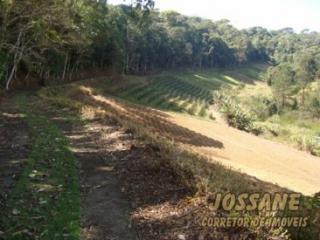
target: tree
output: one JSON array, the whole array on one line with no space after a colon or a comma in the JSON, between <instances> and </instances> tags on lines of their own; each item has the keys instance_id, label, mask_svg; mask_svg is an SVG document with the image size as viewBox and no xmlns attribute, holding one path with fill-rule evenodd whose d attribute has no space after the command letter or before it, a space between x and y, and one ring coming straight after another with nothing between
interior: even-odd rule
<instances>
[{"instance_id":1,"label":"tree","mask_svg":"<svg viewBox=\"0 0 320 240\"><path fill-rule=\"evenodd\" d=\"M288 97L293 93L294 87L294 72L291 66L287 64L281 64L271 69L269 73L269 77L271 78L271 85L274 96L278 104L278 110L281 110L285 106L287 97Z\"/></svg>"},{"instance_id":2,"label":"tree","mask_svg":"<svg viewBox=\"0 0 320 240\"><path fill-rule=\"evenodd\" d=\"M320 33L305 31L298 34L289 28L276 31L270 31L261 27L257 27L246 30L239 30L231 25L228 20L213 21L196 17L188 17L176 12L159 12L154 9L154 0L137 0L127 1L129 5L110 6L106 0L26 0L22 1L14 0L0 0L0 84L10 87L15 79L24 79L29 76L38 79L42 83L54 80L66 81L84 70L111 68L115 71L126 73L146 73L152 70L182 67L192 68L197 67L201 68L222 67L253 62L263 62L270 61L276 65L286 64L295 66L297 73L296 78L303 92L308 84L320 75Z\"/></svg>"},{"instance_id":3,"label":"tree","mask_svg":"<svg viewBox=\"0 0 320 240\"><path fill-rule=\"evenodd\" d=\"M62 79L64 78L70 57L68 53L71 49L76 47L81 42L82 36L73 25L73 21L70 9L68 4L61 0L52 0L48 1L42 0L28 0L20 2L11 1L7 3L6 13L2 13L6 18L2 18L1 27L5 31L1 40L1 50L7 54L10 62L7 66L6 90L9 89L13 79L15 79L20 67L28 73L36 74L40 79L44 76L49 77L51 71L49 61L56 56L65 58L62 62L60 71Z\"/></svg>"},{"instance_id":4,"label":"tree","mask_svg":"<svg viewBox=\"0 0 320 240\"><path fill-rule=\"evenodd\" d=\"M317 70L316 63L315 59L314 58L311 53L304 53L303 55L299 57L298 63L296 69L296 77L298 84L299 84L302 91L301 98L301 104L304 105L305 101L305 90L309 83L311 83L315 78Z\"/></svg>"},{"instance_id":5,"label":"tree","mask_svg":"<svg viewBox=\"0 0 320 240\"><path fill-rule=\"evenodd\" d=\"M134 2L134 6L138 8L139 9L146 10L150 10L154 8L155 4L156 3L152 0L135 0Z\"/></svg>"}]
</instances>

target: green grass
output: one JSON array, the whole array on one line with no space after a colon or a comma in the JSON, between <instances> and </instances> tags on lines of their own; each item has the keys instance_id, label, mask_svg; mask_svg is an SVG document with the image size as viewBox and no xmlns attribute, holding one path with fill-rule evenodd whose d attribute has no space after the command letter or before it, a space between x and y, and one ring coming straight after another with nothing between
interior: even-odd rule
<instances>
[{"instance_id":1,"label":"green grass","mask_svg":"<svg viewBox=\"0 0 320 240\"><path fill-rule=\"evenodd\" d=\"M18 104L22 110L26 115L27 122L32 132L33 141L33 145L25 167L15 187L9 197L7 207L0 217L1 227L4 234L4 239L75 239L79 239L80 231L80 194L79 189L78 166L77 160L71 152L67 141L56 125L52 123L45 117L33 112L25 102L24 98L18 98Z\"/></svg>"},{"instance_id":2,"label":"green grass","mask_svg":"<svg viewBox=\"0 0 320 240\"><path fill-rule=\"evenodd\" d=\"M247 66L234 68L220 69L189 70L165 71L159 74L145 77L129 76L122 82L122 87L113 92L109 91L112 95L133 103L152 107L167 111L182 112L197 116L204 118L208 118L208 111L209 107L213 102L213 93L224 86L238 86L241 82L241 76L244 75L248 78L255 77L254 80L258 80L263 67L254 65L252 66ZM234 72L242 74L239 79Z\"/></svg>"},{"instance_id":3,"label":"green grass","mask_svg":"<svg viewBox=\"0 0 320 240\"><path fill-rule=\"evenodd\" d=\"M212 96L213 92L218 90L222 87L227 85L232 86L236 86L240 84L241 80L231 73L236 72L258 81L262 71L256 66L246 66L248 67L243 67L224 69L214 69L192 70L171 71L167 71L157 75L149 77L149 81L145 84L140 84L140 86L135 86L134 88L125 90L117 94L119 96L131 101L145 105L149 105L153 107L163 108L163 106L171 106L174 104L167 104L162 102L166 99L161 99L160 101L152 100L152 98L161 98L162 95L167 99L179 98L179 102L186 101L192 101L179 105L188 106L195 101L201 102L200 109L207 107L210 102L212 102ZM204 111L199 115L200 111L198 111L198 116L205 116ZM188 109L179 109L183 111L188 112ZM176 108L172 109L168 108L167 110L176 110ZM149 103L151 99L153 104Z\"/></svg>"},{"instance_id":4,"label":"green grass","mask_svg":"<svg viewBox=\"0 0 320 240\"><path fill-rule=\"evenodd\" d=\"M238 108L248 112L255 126L259 127L259 132L263 137L288 144L300 150L306 151L316 156L320 156L320 144L318 138L320 135L320 123L319 119L316 119L302 109L294 110L287 108L283 110L279 115L274 108L276 106L272 94L271 88L265 83L260 82L255 84L247 84L240 88L226 89L219 92L224 96L228 97L232 96L234 102L239 104Z\"/></svg>"},{"instance_id":5,"label":"green grass","mask_svg":"<svg viewBox=\"0 0 320 240\"><path fill-rule=\"evenodd\" d=\"M275 115L269 118L264 124L267 128L272 130L277 133L277 137L273 137L273 139L288 143L292 145L301 150L307 151L313 154L313 155L320 156L320 145L319 140L317 140L320 136L320 127L319 120L312 119L307 117L301 113L297 111L290 111L292 112L287 112L281 115Z\"/></svg>"},{"instance_id":6,"label":"green grass","mask_svg":"<svg viewBox=\"0 0 320 240\"><path fill-rule=\"evenodd\" d=\"M165 110L189 113L193 115L206 116L206 109L210 101L212 101L212 93L205 88L192 84L183 78L178 78L176 74L170 73L172 74L161 74L153 77L149 84L137 86L132 89L128 89L118 93L118 96L132 102L157 108Z\"/></svg>"},{"instance_id":7,"label":"green grass","mask_svg":"<svg viewBox=\"0 0 320 240\"><path fill-rule=\"evenodd\" d=\"M239 72L244 75L251 78L259 80L262 80L262 73L261 69L251 66L250 67L246 67L239 69Z\"/></svg>"},{"instance_id":8,"label":"green grass","mask_svg":"<svg viewBox=\"0 0 320 240\"><path fill-rule=\"evenodd\" d=\"M279 124L284 126L287 125L294 125L301 128L305 128L319 134L320 136L320 126L319 121L315 120L316 119L307 118L303 115L297 111L290 111L292 112L287 112L281 115L276 118L273 118L269 119L269 121L278 123Z\"/></svg>"}]
</instances>

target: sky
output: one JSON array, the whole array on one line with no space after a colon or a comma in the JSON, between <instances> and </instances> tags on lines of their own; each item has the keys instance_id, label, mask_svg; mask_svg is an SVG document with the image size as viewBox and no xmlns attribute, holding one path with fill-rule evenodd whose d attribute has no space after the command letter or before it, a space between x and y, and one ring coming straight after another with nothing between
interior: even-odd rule
<instances>
[{"instance_id":1,"label":"sky","mask_svg":"<svg viewBox=\"0 0 320 240\"><path fill-rule=\"evenodd\" d=\"M156 8L162 11L169 10L174 10L183 14L191 16L196 16L215 20L226 19L230 20L233 25L240 29L247 28L255 26L259 26L274 30L275 30L287 27L292 27L295 31L299 32L304 29L308 29L320 32L320 0L194 0L155 0L156 4ZM108 3L115 4L123 3L125 0L109 0Z\"/></svg>"}]
</instances>

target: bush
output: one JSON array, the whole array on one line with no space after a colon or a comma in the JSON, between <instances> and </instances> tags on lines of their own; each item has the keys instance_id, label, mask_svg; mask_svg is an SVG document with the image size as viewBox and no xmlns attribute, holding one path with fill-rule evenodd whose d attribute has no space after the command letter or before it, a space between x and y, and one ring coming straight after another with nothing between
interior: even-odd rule
<instances>
[{"instance_id":1,"label":"bush","mask_svg":"<svg viewBox=\"0 0 320 240\"><path fill-rule=\"evenodd\" d=\"M216 93L215 96L215 101L218 105L220 110L224 115L229 125L236 128L240 130L243 130L247 132L251 132L257 135L261 134L262 130L258 125L253 122L255 122L255 118L247 111L240 105L231 97L226 96L220 93Z\"/></svg>"},{"instance_id":2,"label":"bush","mask_svg":"<svg viewBox=\"0 0 320 240\"><path fill-rule=\"evenodd\" d=\"M281 126L279 124L270 122L261 122L263 123L259 123L259 125L263 130L263 132L268 133L272 133L270 134L274 137L278 137L280 135L281 131Z\"/></svg>"},{"instance_id":3,"label":"bush","mask_svg":"<svg viewBox=\"0 0 320 240\"><path fill-rule=\"evenodd\" d=\"M304 151L306 151L316 156L320 156L320 141L313 131L308 129L299 127L292 125L281 126L281 125L274 123L266 123L264 124L263 124L265 132L269 131L269 132L273 133L274 136L280 136L287 141L293 145L298 149Z\"/></svg>"},{"instance_id":4,"label":"bush","mask_svg":"<svg viewBox=\"0 0 320 240\"><path fill-rule=\"evenodd\" d=\"M249 108L251 113L255 115L259 120L265 120L269 117L277 113L278 109L277 107L277 103L272 99L270 99L264 96L253 96L248 100L247 104Z\"/></svg>"},{"instance_id":5,"label":"bush","mask_svg":"<svg viewBox=\"0 0 320 240\"><path fill-rule=\"evenodd\" d=\"M290 138L290 142L291 140L296 146L298 148L301 150L309 152L313 155L318 156L320 156L320 144L317 140L316 136L309 134L304 131L295 131L297 132L293 132Z\"/></svg>"},{"instance_id":6,"label":"bush","mask_svg":"<svg viewBox=\"0 0 320 240\"><path fill-rule=\"evenodd\" d=\"M195 101L192 105L187 111L190 115L195 115L196 113L198 104L197 104Z\"/></svg>"},{"instance_id":7,"label":"bush","mask_svg":"<svg viewBox=\"0 0 320 240\"><path fill-rule=\"evenodd\" d=\"M308 111L312 114L312 116L320 119L320 96L316 95L314 96L312 96L310 100L307 103L307 107Z\"/></svg>"},{"instance_id":8,"label":"bush","mask_svg":"<svg viewBox=\"0 0 320 240\"><path fill-rule=\"evenodd\" d=\"M202 105L200 112L199 111L199 116L204 117L207 115L207 108L208 108L205 104L203 107Z\"/></svg>"},{"instance_id":9,"label":"bush","mask_svg":"<svg viewBox=\"0 0 320 240\"><path fill-rule=\"evenodd\" d=\"M249 115L245 112L236 105L226 103L223 107L222 112L225 113L228 123L232 126L237 128L241 130L249 131L250 128L251 130L252 124L252 120Z\"/></svg>"}]
</instances>

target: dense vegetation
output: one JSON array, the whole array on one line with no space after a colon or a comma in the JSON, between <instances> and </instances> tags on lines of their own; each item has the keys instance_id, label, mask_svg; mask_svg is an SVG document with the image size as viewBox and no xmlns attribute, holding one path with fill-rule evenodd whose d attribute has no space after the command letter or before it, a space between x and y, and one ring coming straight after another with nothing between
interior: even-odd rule
<instances>
[{"instance_id":1,"label":"dense vegetation","mask_svg":"<svg viewBox=\"0 0 320 240\"><path fill-rule=\"evenodd\" d=\"M34 0L18 1L0 0L0 24L1 28L0 45L0 76L3 86L9 88L16 82L26 83L32 79L43 84L55 80L65 81L70 79L79 77L79 73L84 70L111 69L121 72L130 73L145 73L159 69L183 67L218 67L262 61L271 61L276 64L281 63L298 64L301 87L304 88L306 81L311 81L319 72L319 53L320 33L304 31L299 34L288 28L276 31L272 31L259 27L243 30L239 30L232 26L227 20L213 21L196 17L187 17L175 12L159 12L153 9L153 1L134 1L133 6L124 5L118 6L107 5L106 1L76 0L65 1L61 0ZM308 66L301 65L306 59L308 60Z\"/></svg>"}]
</instances>

